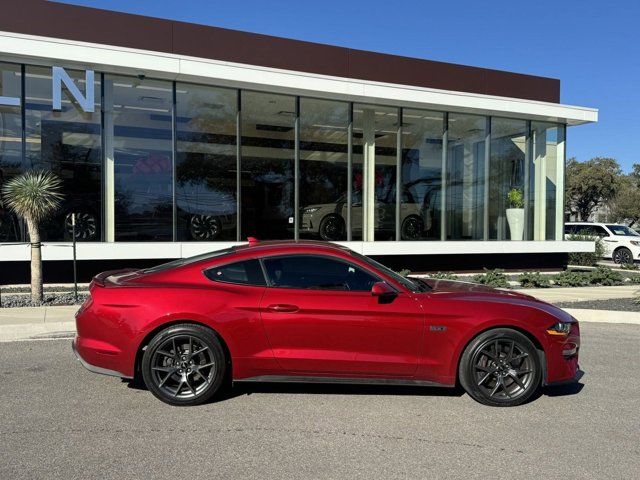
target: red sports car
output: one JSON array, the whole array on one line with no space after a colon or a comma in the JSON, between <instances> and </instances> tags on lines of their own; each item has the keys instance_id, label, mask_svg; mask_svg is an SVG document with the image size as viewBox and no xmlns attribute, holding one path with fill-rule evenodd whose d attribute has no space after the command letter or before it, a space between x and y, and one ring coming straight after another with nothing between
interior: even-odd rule
<instances>
[{"instance_id":1,"label":"red sports car","mask_svg":"<svg viewBox=\"0 0 640 480\"><path fill-rule=\"evenodd\" d=\"M83 365L94 372L144 380L149 390L162 401L175 405L194 405L207 401L229 383L262 381L401 384L455 387L458 382L476 401L493 406L513 406L531 399L542 385L573 380L578 371L579 323L563 310L524 294L463 282L406 278L368 258L341 246L322 242L251 242L245 245L177 261L149 269L104 272L93 278L89 298L76 314L77 334L72 346Z\"/></svg>"}]
</instances>

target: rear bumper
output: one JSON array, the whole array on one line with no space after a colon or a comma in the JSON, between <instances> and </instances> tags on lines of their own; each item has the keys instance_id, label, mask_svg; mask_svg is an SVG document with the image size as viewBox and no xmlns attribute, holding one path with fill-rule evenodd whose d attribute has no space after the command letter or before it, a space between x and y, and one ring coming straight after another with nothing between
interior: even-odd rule
<instances>
[{"instance_id":1,"label":"rear bumper","mask_svg":"<svg viewBox=\"0 0 640 480\"><path fill-rule=\"evenodd\" d=\"M86 369L94 373L131 379L133 377L125 375L121 372L114 370L94 365L86 361L83 357L79 350L78 343L79 345L79 337L76 337L72 342L72 349L77 358L80 362Z\"/></svg>"}]
</instances>

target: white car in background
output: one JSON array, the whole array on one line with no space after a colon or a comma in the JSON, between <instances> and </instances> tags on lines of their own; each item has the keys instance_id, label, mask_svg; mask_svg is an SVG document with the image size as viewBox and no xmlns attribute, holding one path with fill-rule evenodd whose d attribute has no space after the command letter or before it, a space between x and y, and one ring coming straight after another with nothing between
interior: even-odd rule
<instances>
[{"instance_id":1,"label":"white car in background","mask_svg":"<svg viewBox=\"0 0 640 480\"><path fill-rule=\"evenodd\" d=\"M578 222L570 222L565 224L565 238L570 235L583 235L591 237L600 237L603 241L605 248L604 258L610 258L617 264L632 264L636 259L640 259L640 235L636 231L625 225L602 223Z\"/></svg>"}]
</instances>

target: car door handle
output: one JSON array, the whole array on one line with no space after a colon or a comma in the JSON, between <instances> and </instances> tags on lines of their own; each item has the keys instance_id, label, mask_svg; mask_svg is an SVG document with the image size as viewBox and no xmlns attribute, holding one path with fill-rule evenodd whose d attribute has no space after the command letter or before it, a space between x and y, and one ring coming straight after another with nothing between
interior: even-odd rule
<instances>
[{"instance_id":1,"label":"car door handle","mask_svg":"<svg viewBox=\"0 0 640 480\"><path fill-rule=\"evenodd\" d=\"M295 305L287 304L273 304L266 307L270 310L275 312L284 313L293 313L298 311L299 307Z\"/></svg>"}]
</instances>

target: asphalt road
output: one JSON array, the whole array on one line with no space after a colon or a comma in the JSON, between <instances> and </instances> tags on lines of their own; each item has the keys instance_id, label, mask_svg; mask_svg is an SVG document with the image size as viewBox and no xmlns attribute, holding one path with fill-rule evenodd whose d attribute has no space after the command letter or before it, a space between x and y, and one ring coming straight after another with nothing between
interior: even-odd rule
<instances>
[{"instance_id":1,"label":"asphalt road","mask_svg":"<svg viewBox=\"0 0 640 480\"><path fill-rule=\"evenodd\" d=\"M130 387L119 379L87 373L73 357L69 340L0 343L0 479L51 478L61 479L122 478L364 478L640 478L640 325L583 324L582 368L586 373L578 388L552 390L528 405L509 409L484 407L459 392L437 389L376 387L263 385L239 388L226 400L194 408L175 408L162 404L148 392Z\"/></svg>"}]
</instances>

